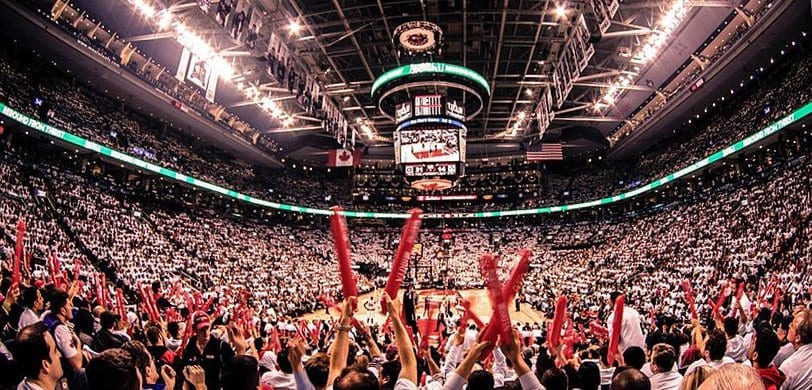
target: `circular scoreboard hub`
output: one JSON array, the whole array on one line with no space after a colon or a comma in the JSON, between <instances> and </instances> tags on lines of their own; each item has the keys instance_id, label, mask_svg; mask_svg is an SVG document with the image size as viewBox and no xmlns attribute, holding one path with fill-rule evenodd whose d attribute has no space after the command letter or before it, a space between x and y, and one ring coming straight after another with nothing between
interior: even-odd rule
<instances>
[{"instance_id":1,"label":"circular scoreboard hub","mask_svg":"<svg viewBox=\"0 0 812 390\"><path fill-rule=\"evenodd\" d=\"M381 113L395 122L396 128L393 134L396 164L402 165L404 174L414 188L424 190L440 190L452 187L465 172L467 128L465 123L478 115L484 106L490 93L488 82L478 73L463 66L441 62L426 61L407 64L387 71L375 80L371 89L371 94ZM401 57L407 56L413 60L423 61L435 53L439 54L442 50L442 32L437 25L427 22L410 22L396 27L393 41Z\"/></svg>"}]
</instances>

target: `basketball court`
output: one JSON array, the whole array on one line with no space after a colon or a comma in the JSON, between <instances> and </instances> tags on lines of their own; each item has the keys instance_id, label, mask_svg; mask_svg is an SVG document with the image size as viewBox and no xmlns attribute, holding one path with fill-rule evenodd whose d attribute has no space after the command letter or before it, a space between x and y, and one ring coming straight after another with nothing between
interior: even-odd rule
<instances>
[{"instance_id":1,"label":"basketball court","mask_svg":"<svg viewBox=\"0 0 812 390\"><path fill-rule=\"evenodd\" d=\"M428 296L430 304L436 304L448 299L452 304L452 310L453 314L459 314L461 297L470 301L473 312L484 322L488 322L491 316L491 308L486 289L470 290L452 290L424 289L417 291L418 298L415 303L415 312L418 319L422 318L428 312L425 303ZM386 316L380 313L380 299L383 289L379 289L371 293L364 294L359 297L358 310L354 316L359 320L381 324L385 322ZM521 304L519 313L515 311L514 302L509 303L509 312L512 323L519 322L523 323L527 322L532 323L537 322L541 324L544 320L544 315L527 304ZM328 319L332 316L321 309L314 313L305 315L301 318L309 320L314 319ZM402 299L404 290L400 290L398 297ZM437 311L433 310L433 318L437 316ZM333 316L338 316L338 312L332 311Z\"/></svg>"}]
</instances>

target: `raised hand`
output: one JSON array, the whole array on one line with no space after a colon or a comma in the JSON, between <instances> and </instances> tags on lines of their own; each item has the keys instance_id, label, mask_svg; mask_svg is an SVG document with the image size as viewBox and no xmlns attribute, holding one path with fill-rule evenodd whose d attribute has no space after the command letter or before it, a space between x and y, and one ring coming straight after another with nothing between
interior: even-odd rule
<instances>
[{"instance_id":1,"label":"raised hand","mask_svg":"<svg viewBox=\"0 0 812 390\"><path fill-rule=\"evenodd\" d=\"M162 379L165 384L165 389L174 389L174 385L176 380L176 373L170 365L166 364L162 366L160 374Z\"/></svg>"},{"instance_id":2,"label":"raised hand","mask_svg":"<svg viewBox=\"0 0 812 390\"><path fill-rule=\"evenodd\" d=\"M196 365L192 366L187 366L183 369L185 380L191 384L196 390L201 390L206 389L205 378L205 371L199 366Z\"/></svg>"},{"instance_id":3,"label":"raised hand","mask_svg":"<svg viewBox=\"0 0 812 390\"><path fill-rule=\"evenodd\" d=\"M15 283L11 284L6 292L2 306L8 312L10 312L12 304L17 301L20 293L19 283Z\"/></svg>"}]
</instances>

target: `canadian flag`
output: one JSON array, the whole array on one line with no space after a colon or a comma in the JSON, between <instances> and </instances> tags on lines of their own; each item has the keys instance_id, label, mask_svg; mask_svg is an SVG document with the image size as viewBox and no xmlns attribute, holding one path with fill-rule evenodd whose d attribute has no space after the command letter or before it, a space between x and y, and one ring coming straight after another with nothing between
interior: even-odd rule
<instances>
[{"instance_id":1,"label":"canadian flag","mask_svg":"<svg viewBox=\"0 0 812 390\"><path fill-rule=\"evenodd\" d=\"M354 165L354 153L348 150L344 149L331 149L328 154L328 167L345 167Z\"/></svg>"}]
</instances>

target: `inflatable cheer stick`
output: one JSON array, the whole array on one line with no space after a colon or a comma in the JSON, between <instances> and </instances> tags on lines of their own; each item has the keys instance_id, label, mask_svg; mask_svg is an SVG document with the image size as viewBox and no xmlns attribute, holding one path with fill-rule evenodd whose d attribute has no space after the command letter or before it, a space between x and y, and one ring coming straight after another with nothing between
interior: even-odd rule
<instances>
[{"instance_id":1,"label":"inflatable cheer stick","mask_svg":"<svg viewBox=\"0 0 812 390\"><path fill-rule=\"evenodd\" d=\"M411 215L404 225L393 263L391 271L385 286L385 291L391 298L395 299L408 267L409 258L411 254L418 235L421 222L420 217L422 210L416 208L410 211ZM385 313L386 309L382 301L381 308L381 312Z\"/></svg>"},{"instance_id":2,"label":"inflatable cheer stick","mask_svg":"<svg viewBox=\"0 0 812 390\"><path fill-rule=\"evenodd\" d=\"M351 262L349 244L348 231L345 218L341 213L344 210L339 206L330 207L333 212L331 219L331 229L334 241L334 245L338 261L343 297L346 300L352 296L358 297L357 285L351 267ZM353 307L353 311L357 308Z\"/></svg>"}]
</instances>

